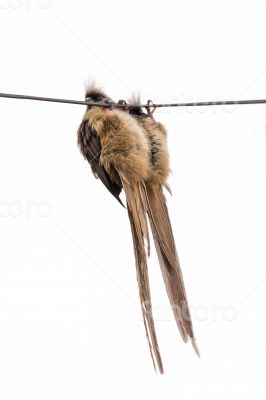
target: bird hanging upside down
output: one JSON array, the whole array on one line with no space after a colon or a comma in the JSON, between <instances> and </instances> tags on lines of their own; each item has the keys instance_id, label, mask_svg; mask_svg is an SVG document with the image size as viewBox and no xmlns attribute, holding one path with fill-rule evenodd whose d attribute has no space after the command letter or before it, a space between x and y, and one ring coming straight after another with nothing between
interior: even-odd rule
<instances>
[{"instance_id":1,"label":"bird hanging upside down","mask_svg":"<svg viewBox=\"0 0 266 400\"><path fill-rule=\"evenodd\" d=\"M78 130L78 144L81 152L90 164L94 176L100 179L113 196L123 205L119 196L123 188L126 196L127 210L130 222L134 248L138 285L144 324L154 367L163 373L163 366L154 326L147 262L147 258L150 254L150 244L148 222L149 222L163 277L176 322L183 340L186 342L190 339L197 354L199 355L195 338L180 265L177 254L166 202L163 192L163 186L169 190L167 183L169 172L169 159L167 147L167 135L164 126L154 120L150 113L143 112L136 98L133 106L126 110L115 108L105 108L98 106L88 106L82 122ZM87 90L85 100L100 104L113 102L102 90L91 85Z\"/></svg>"}]
</instances>

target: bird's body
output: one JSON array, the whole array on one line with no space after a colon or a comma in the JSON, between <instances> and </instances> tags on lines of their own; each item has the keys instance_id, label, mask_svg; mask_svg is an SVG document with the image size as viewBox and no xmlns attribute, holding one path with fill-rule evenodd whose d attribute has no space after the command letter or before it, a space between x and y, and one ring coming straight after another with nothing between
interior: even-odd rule
<instances>
[{"instance_id":1,"label":"bird's body","mask_svg":"<svg viewBox=\"0 0 266 400\"><path fill-rule=\"evenodd\" d=\"M176 251L173 234L162 187L167 185L167 180L169 173L169 160L167 146L167 135L164 126L148 116L136 105L127 112L120 109L104 109L100 107L88 107L78 131L78 143L84 157L90 162L93 173L100 178L107 188L120 203L119 195L123 187L126 197L127 209L130 222L135 255L138 285L145 328L154 365L163 373L163 367L156 336L153 317L148 273L147 260L150 250L150 245L148 223L149 222L168 295L179 330L184 341L190 338L195 349L197 351L182 275ZM88 91L86 96L94 101L110 100L103 92L94 89Z\"/></svg>"}]
</instances>

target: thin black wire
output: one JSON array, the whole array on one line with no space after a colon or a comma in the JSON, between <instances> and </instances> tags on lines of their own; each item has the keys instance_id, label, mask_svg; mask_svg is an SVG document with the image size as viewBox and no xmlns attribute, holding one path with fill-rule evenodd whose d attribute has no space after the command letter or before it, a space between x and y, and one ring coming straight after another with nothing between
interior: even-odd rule
<instances>
[{"instance_id":1,"label":"thin black wire","mask_svg":"<svg viewBox=\"0 0 266 400\"><path fill-rule=\"evenodd\" d=\"M190 102L172 103L163 103L159 104L149 103L141 105L142 108L149 107L161 108L174 107L190 107L209 106L232 105L243 105L262 104L266 104L266 99L259 99L255 100L249 100L211 101ZM0 93L0 98L8 98L19 99L40 101L61 103L83 105L100 106L104 108L116 107L121 108L127 108L131 106L127 104L121 103L122 104L114 103L96 103L84 101L65 99L45 97L24 95L12 94L4 93Z\"/></svg>"}]
</instances>

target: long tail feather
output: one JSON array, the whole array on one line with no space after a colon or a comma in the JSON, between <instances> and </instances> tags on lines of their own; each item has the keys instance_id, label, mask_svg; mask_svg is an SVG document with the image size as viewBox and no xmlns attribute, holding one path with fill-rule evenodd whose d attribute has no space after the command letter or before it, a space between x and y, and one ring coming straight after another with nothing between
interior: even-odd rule
<instances>
[{"instance_id":1,"label":"long tail feather","mask_svg":"<svg viewBox=\"0 0 266 400\"><path fill-rule=\"evenodd\" d=\"M146 240L148 249L147 251L149 254L149 239L147 219L147 205L145 202L145 197L142 197L140 191L140 183L133 187L122 178L123 187L125 191L128 205L128 213L130 222L134 248L136 267L137 278L143 319L147 338L155 370L158 368L161 374L164 371L159 348L155 331L155 327L153 318L151 298L147 262L147 258L145 248L145 243L144 239Z\"/></svg>"},{"instance_id":2,"label":"long tail feather","mask_svg":"<svg viewBox=\"0 0 266 400\"><path fill-rule=\"evenodd\" d=\"M192 323L181 270L177 254L169 216L165 198L160 185L150 184L145 184L142 189L146 195L149 217L155 245L162 273L165 283L168 295L172 308L176 322L182 337L185 342L187 342L189 337L197 354L199 355L199 351L197 347L196 340L194 335Z\"/></svg>"}]
</instances>

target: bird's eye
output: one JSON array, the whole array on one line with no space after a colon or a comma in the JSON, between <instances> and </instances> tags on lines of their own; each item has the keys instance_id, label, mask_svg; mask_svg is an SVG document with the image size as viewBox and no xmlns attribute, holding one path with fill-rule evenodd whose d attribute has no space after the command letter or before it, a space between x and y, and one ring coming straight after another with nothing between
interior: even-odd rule
<instances>
[{"instance_id":1,"label":"bird's eye","mask_svg":"<svg viewBox=\"0 0 266 400\"><path fill-rule=\"evenodd\" d=\"M98 102L102 101L104 97L102 95L98 94L99 95L94 95L86 97L85 100L85 101L90 102Z\"/></svg>"},{"instance_id":2,"label":"bird's eye","mask_svg":"<svg viewBox=\"0 0 266 400\"><path fill-rule=\"evenodd\" d=\"M102 95L98 95L96 96L95 97L95 101L100 101L104 98L103 97Z\"/></svg>"}]
</instances>

